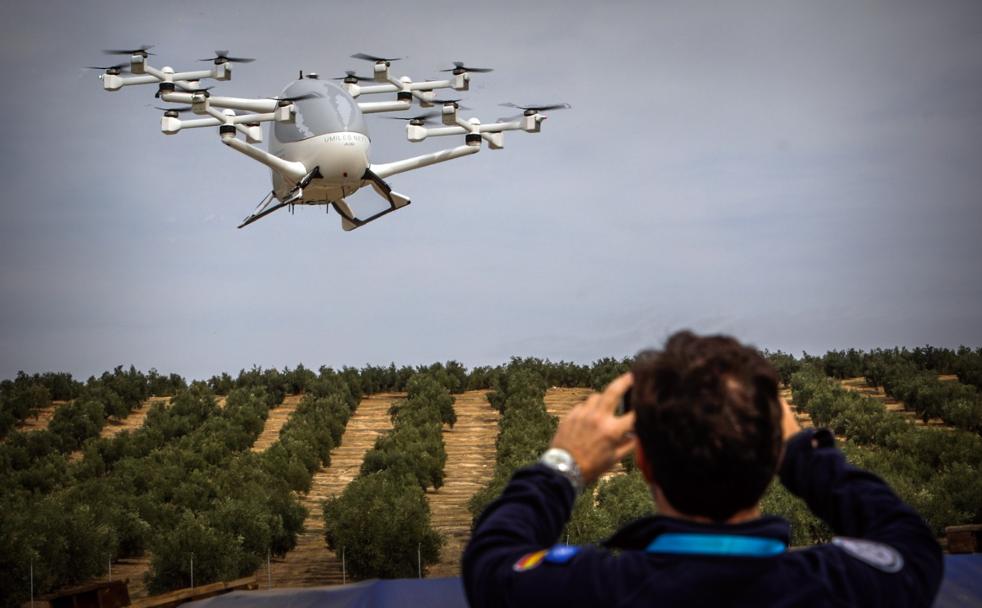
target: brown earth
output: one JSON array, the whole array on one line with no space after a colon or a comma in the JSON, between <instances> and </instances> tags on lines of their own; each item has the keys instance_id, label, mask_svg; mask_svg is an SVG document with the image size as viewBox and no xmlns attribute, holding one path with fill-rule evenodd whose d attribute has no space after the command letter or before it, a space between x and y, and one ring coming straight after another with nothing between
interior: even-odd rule
<instances>
[{"instance_id":1,"label":"brown earth","mask_svg":"<svg viewBox=\"0 0 982 608\"><path fill-rule=\"evenodd\" d=\"M111 580L119 580L123 579L128 580L127 585L131 601L149 596L144 582L144 575L150 570L150 557L147 555L139 557L122 559L113 562L111 576Z\"/></svg>"},{"instance_id":2,"label":"brown earth","mask_svg":"<svg viewBox=\"0 0 982 608\"><path fill-rule=\"evenodd\" d=\"M584 400L594 391L588 388L573 388L553 387L548 389L544 399L547 410L549 414L562 418L570 409Z\"/></svg>"},{"instance_id":3,"label":"brown earth","mask_svg":"<svg viewBox=\"0 0 982 608\"><path fill-rule=\"evenodd\" d=\"M301 499L308 512L304 532L299 536L296 548L282 558L273 558L269 572L264 566L256 573L261 587L265 588L270 580L273 587L300 587L319 586L342 583L342 562L326 545L321 503L327 498L340 494L349 482L357 476L365 453L373 446L377 436L391 428L388 410L395 400L401 398L403 394L389 393L369 396L363 399L347 425L340 446L331 451L331 465L316 472L313 478L310 492Z\"/></svg>"},{"instance_id":4,"label":"brown earth","mask_svg":"<svg viewBox=\"0 0 982 608\"><path fill-rule=\"evenodd\" d=\"M301 395L287 395L281 404L269 411L263 430L250 449L254 452L260 452L264 451L274 443L278 438L282 428L298 406L303 396Z\"/></svg>"},{"instance_id":5,"label":"brown earth","mask_svg":"<svg viewBox=\"0 0 982 608\"><path fill-rule=\"evenodd\" d=\"M458 576L460 572L460 558L469 538L472 519L467 507L468 501L493 475L496 454L495 443L498 431L498 412L491 407L486 397L486 391L478 390L456 395L455 408L457 420L453 428L444 427L443 437L447 454L444 484L439 490L428 490L427 496L431 510L433 527L445 537L445 544L441 552L441 561L429 568L428 577Z\"/></svg>"},{"instance_id":6,"label":"brown earth","mask_svg":"<svg viewBox=\"0 0 982 608\"><path fill-rule=\"evenodd\" d=\"M125 430L133 431L142 427L145 420L152 406L158 403L168 404L171 397L152 397L141 403L139 407L131 411L129 415L121 421L108 418L100 433L100 437L105 438L111 438Z\"/></svg>"},{"instance_id":7,"label":"brown earth","mask_svg":"<svg viewBox=\"0 0 982 608\"><path fill-rule=\"evenodd\" d=\"M52 401L50 405L39 410L36 416L30 416L17 424L15 428L19 431L29 432L27 431L45 430L52 419L56 409L62 405L68 403L68 401Z\"/></svg>"}]
</instances>

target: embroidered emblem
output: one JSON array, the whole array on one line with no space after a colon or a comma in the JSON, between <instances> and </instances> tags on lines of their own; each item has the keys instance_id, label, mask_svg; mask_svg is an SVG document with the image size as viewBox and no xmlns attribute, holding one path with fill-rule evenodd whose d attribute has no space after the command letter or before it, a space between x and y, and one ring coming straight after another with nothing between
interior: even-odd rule
<instances>
[{"instance_id":1,"label":"embroidered emblem","mask_svg":"<svg viewBox=\"0 0 982 608\"><path fill-rule=\"evenodd\" d=\"M542 550L527 554L520 558L513 566L513 571L518 572L522 572L530 570L540 565L550 550L544 549Z\"/></svg>"},{"instance_id":2,"label":"embroidered emblem","mask_svg":"<svg viewBox=\"0 0 982 608\"><path fill-rule=\"evenodd\" d=\"M545 557L546 562L554 564L565 564L572 560L575 555L579 553L581 547L566 545L557 545L550 549Z\"/></svg>"},{"instance_id":3,"label":"embroidered emblem","mask_svg":"<svg viewBox=\"0 0 982 608\"><path fill-rule=\"evenodd\" d=\"M895 573L900 571L904 565L903 557L897 550L890 546L882 543L861 539L842 537L834 537L831 542L851 556L875 568L887 573Z\"/></svg>"}]
</instances>

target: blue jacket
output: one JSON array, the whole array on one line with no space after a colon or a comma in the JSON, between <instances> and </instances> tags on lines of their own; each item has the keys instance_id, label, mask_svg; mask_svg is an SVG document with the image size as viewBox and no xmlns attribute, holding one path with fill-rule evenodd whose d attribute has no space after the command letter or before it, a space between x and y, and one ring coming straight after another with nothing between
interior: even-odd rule
<instances>
[{"instance_id":1,"label":"blue jacket","mask_svg":"<svg viewBox=\"0 0 982 608\"><path fill-rule=\"evenodd\" d=\"M570 547L555 544L570 515L576 493L567 480L542 464L518 470L502 494L480 517L463 557L462 575L468 601L473 607L492 606L930 606L944 577L941 549L924 521L877 476L849 465L826 431L806 430L790 439L780 473L781 482L839 535L829 544L784 551L789 539L789 523L780 517L766 517L736 525L695 523L662 516L646 517L623 528L600 546Z\"/></svg>"}]
</instances>

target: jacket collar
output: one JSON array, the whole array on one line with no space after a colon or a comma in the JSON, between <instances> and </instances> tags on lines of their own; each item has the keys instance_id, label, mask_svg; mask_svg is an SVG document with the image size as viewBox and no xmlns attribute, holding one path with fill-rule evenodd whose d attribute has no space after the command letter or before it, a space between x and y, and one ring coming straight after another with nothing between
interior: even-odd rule
<instances>
[{"instance_id":1,"label":"jacket collar","mask_svg":"<svg viewBox=\"0 0 982 608\"><path fill-rule=\"evenodd\" d=\"M701 523L664 516L650 516L635 521L618 530L614 535L601 543L605 547L613 549L634 550L644 550L656 536L666 533L692 533L742 535L777 539L787 545L790 540L790 527L787 521L780 517L766 516L738 524L713 524Z\"/></svg>"}]
</instances>

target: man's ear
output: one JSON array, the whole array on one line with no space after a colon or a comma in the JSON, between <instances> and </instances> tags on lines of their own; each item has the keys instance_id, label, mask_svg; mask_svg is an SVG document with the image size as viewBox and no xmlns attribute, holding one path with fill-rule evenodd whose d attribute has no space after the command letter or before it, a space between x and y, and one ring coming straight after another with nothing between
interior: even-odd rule
<instances>
[{"instance_id":1,"label":"man's ear","mask_svg":"<svg viewBox=\"0 0 982 608\"><path fill-rule=\"evenodd\" d=\"M636 445L634 454L635 462L648 484L654 483L651 466L644 452L641 442L639 440Z\"/></svg>"}]
</instances>

